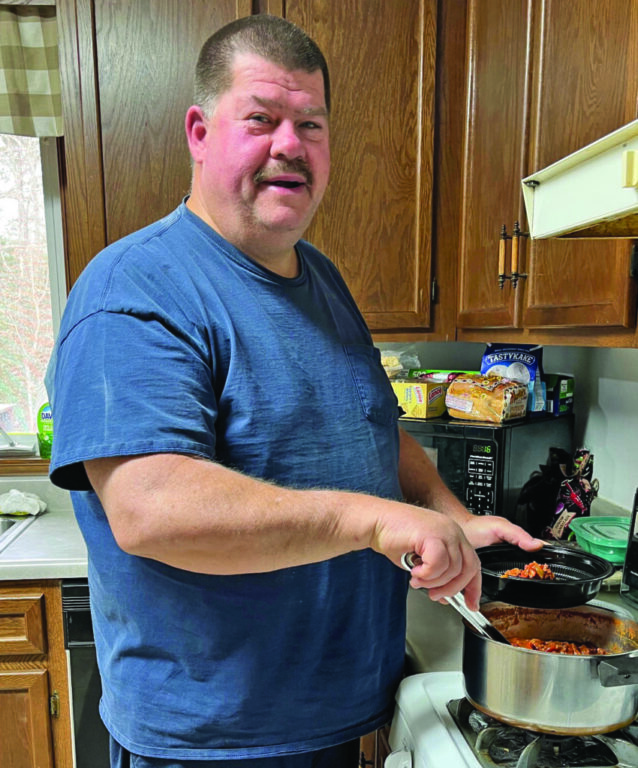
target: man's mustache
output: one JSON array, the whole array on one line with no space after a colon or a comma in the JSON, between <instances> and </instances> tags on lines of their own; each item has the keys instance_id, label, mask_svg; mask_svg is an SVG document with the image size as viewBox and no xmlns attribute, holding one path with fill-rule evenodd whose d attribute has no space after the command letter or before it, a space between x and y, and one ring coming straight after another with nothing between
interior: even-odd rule
<instances>
[{"instance_id":1,"label":"man's mustache","mask_svg":"<svg viewBox=\"0 0 638 768\"><path fill-rule=\"evenodd\" d=\"M279 162L275 167L263 168L256 172L254 179L255 184L267 182L284 174L290 174L301 175L308 186L312 186L313 180L313 175L307 163L302 159L295 159L295 160Z\"/></svg>"}]
</instances>

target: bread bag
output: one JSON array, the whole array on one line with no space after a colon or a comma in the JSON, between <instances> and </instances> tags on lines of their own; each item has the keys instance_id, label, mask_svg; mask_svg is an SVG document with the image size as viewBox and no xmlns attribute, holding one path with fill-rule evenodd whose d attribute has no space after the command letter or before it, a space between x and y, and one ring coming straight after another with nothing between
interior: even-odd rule
<instances>
[{"instance_id":1,"label":"bread bag","mask_svg":"<svg viewBox=\"0 0 638 768\"><path fill-rule=\"evenodd\" d=\"M450 384L446 396L445 403L450 416L461 419L483 421L495 423L524 416L526 412L528 391L526 385L501 377L470 373L457 376Z\"/></svg>"}]
</instances>

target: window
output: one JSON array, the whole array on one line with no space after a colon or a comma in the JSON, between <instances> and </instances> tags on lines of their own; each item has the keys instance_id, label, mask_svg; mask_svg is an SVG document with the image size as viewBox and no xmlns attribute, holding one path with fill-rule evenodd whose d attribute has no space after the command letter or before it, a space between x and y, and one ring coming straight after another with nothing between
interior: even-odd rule
<instances>
[{"instance_id":1,"label":"window","mask_svg":"<svg viewBox=\"0 0 638 768\"><path fill-rule=\"evenodd\" d=\"M0 283L2 287L0 305L0 425L9 432L36 432L37 410L48 399L43 380L67 292L65 287L56 139L0 134Z\"/></svg>"}]
</instances>

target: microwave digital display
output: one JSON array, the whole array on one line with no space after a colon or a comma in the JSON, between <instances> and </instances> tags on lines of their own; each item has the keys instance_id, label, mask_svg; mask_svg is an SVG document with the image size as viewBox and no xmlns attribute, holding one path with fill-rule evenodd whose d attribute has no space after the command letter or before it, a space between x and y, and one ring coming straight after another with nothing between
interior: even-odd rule
<instances>
[{"instance_id":1,"label":"microwave digital display","mask_svg":"<svg viewBox=\"0 0 638 768\"><path fill-rule=\"evenodd\" d=\"M497 465L498 448L496 442L492 441L479 442L468 442L467 447L465 465L465 492L463 501L468 509L475 514L482 515L486 514L491 515L495 514Z\"/></svg>"}]
</instances>

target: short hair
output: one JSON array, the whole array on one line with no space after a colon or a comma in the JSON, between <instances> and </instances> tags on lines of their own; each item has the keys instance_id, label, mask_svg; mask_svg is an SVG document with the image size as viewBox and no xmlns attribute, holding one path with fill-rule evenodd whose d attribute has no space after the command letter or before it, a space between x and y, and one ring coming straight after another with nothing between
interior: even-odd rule
<instances>
[{"instance_id":1,"label":"short hair","mask_svg":"<svg viewBox=\"0 0 638 768\"><path fill-rule=\"evenodd\" d=\"M218 97L232 86L234 57L238 53L253 53L290 71L301 70L309 73L322 70L326 108L330 112L330 83L327 63L319 47L301 28L280 17L267 14L258 14L237 19L221 28L208 38L201 48L196 67L195 80L195 102L206 114L210 114Z\"/></svg>"}]
</instances>

